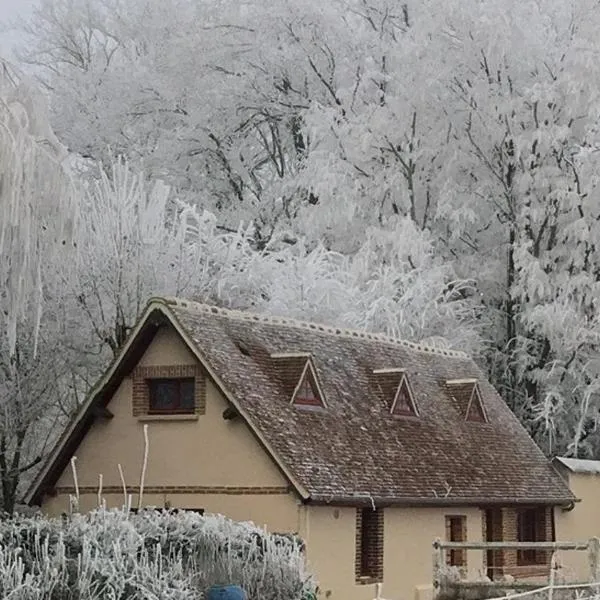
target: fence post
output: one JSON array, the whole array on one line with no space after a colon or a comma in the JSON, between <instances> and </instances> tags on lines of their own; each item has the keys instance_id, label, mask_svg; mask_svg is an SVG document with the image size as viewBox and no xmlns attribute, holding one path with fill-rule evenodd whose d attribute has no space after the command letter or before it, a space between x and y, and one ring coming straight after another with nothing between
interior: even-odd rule
<instances>
[{"instance_id":1,"label":"fence post","mask_svg":"<svg viewBox=\"0 0 600 600\"><path fill-rule=\"evenodd\" d=\"M552 553L550 564L549 584L548 595L548 600L553 600L553 591L555 584L555 580L558 563L557 558L557 550Z\"/></svg>"},{"instance_id":2,"label":"fence post","mask_svg":"<svg viewBox=\"0 0 600 600\"><path fill-rule=\"evenodd\" d=\"M590 571L590 580L592 583L596 583L600 581L599 565L600 555L600 540L598 537L594 537L589 540L588 545L588 555Z\"/></svg>"}]
</instances>

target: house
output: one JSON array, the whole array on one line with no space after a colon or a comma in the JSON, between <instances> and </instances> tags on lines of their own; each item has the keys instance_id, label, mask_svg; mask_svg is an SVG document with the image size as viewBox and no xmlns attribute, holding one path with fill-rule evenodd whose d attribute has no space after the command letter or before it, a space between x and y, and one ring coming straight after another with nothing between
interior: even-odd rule
<instances>
[{"instance_id":1,"label":"house","mask_svg":"<svg viewBox=\"0 0 600 600\"><path fill-rule=\"evenodd\" d=\"M553 463L577 499L577 502L561 510L556 519L556 539L579 541L584 541L590 538L600 536L600 512L597 501L600 497L600 461L559 457L555 457ZM572 552L562 554L560 562L566 577L572 579L586 580L590 570L590 557L584 552Z\"/></svg>"},{"instance_id":2,"label":"house","mask_svg":"<svg viewBox=\"0 0 600 600\"><path fill-rule=\"evenodd\" d=\"M553 539L555 511L572 504L574 496L473 361L463 353L430 348L377 335L221 309L178 299L152 299L121 352L70 424L27 494L27 501L54 515L65 511L75 486L70 460L75 456L82 511L96 506L100 473L102 477L102 495L110 507L124 505L123 487L137 499L144 456L144 425L149 437L142 505L216 511L238 520L251 520L276 532L296 532L305 540L307 557L325 597L343 600L372 600L374 582L383 582L386 598L410 598L428 593L432 576L432 541L438 537L454 541ZM447 562L473 574L547 571L546 556L529 552L506 550L496 555L448 551Z\"/></svg>"}]
</instances>

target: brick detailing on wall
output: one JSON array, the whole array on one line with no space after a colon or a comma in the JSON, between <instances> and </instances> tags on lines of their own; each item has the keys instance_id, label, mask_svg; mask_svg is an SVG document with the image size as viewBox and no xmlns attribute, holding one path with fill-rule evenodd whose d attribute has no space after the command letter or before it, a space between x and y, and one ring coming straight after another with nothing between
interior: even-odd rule
<instances>
[{"instance_id":1,"label":"brick detailing on wall","mask_svg":"<svg viewBox=\"0 0 600 600\"><path fill-rule=\"evenodd\" d=\"M510 507L508 508L502 508L502 541L518 541L517 534L517 516L515 508ZM508 549L503 552L503 573L514 573L517 565L517 551L513 549Z\"/></svg>"},{"instance_id":2,"label":"brick detailing on wall","mask_svg":"<svg viewBox=\"0 0 600 600\"><path fill-rule=\"evenodd\" d=\"M137 366L133 372L133 378L132 411L134 417L143 416L149 414L149 388L147 382L148 379L164 378L195 378L195 409L194 414L201 415L205 414L206 406L206 378L200 365Z\"/></svg>"},{"instance_id":3,"label":"brick detailing on wall","mask_svg":"<svg viewBox=\"0 0 600 600\"><path fill-rule=\"evenodd\" d=\"M490 541L503 541L503 514L501 508L491 508L484 511L483 526L483 540ZM484 553L484 557L485 565L490 576L494 577L502 576L504 565L504 552L499 550L492 550Z\"/></svg>"},{"instance_id":4,"label":"brick detailing on wall","mask_svg":"<svg viewBox=\"0 0 600 600\"><path fill-rule=\"evenodd\" d=\"M467 542L467 517L464 515L446 515L445 519L446 537L446 541L457 542ZM446 564L449 566L456 566L466 571L467 563L467 551L462 549L449 549L446 553Z\"/></svg>"},{"instance_id":5,"label":"brick detailing on wall","mask_svg":"<svg viewBox=\"0 0 600 600\"><path fill-rule=\"evenodd\" d=\"M508 549L503 552L503 560L504 566L502 573L514 576L515 578L532 577L548 573L551 553L544 551L536 551L536 564L526 565L520 565L518 558L518 551L513 549ZM503 541L518 541L518 508L510 507L502 509L502 537ZM538 533L539 537L543 537L543 541L553 541L552 516L553 507L544 507L544 519L542 525L545 530Z\"/></svg>"},{"instance_id":6,"label":"brick detailing on wall","mask_svg":"<svg viewBox=\"0 0 600 600\"><path fill-rule=\"evenodd\" d=\"M226 486L144 486L144 494L189 494L206 495L210 494L221 495L284 495L291 492L290 488L284 486L256 487L248 486L244 487ZM102 491L103 495L110 494L122 494L123 490L122 486L103 486ZM74 486L59 486L54 489L57 494L76 494ZM98 486L79 486L79 494L98 494ZM127 493L135 494L139 493L139 486L127 486Z\"/></svg>"},{"instance_id":7,"label":"brick detailing on wall","mask_svg":"<svg viewBox=\"0 0 600 600\"><path fill-rule=\"evenodd\" d=\"M384 536L384 509L380 508L374 511L370 508L357 508L356 515L355 574L355 579L357 584L370 584L383 582Z\"/></svg>"}]
</instances>

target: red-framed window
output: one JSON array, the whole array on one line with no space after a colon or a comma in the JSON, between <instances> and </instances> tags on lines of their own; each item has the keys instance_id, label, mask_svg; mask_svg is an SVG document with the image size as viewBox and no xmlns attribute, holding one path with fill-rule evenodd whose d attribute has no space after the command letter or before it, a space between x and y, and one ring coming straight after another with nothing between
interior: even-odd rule
<instances>
[{"instance_id":1,"label":"red-framed window","mask_svg":"<svg viewBox=\"0 0 600 600\"><path fill-rule=\"evenodd\" d=\"M471 398L466 417L466 421L485 423L487 422L486 416L483 408L483 404L479 387L477 383L475 383L472 393Z\"/></svg>"},{"instance_id":2,"label":"red-framed window","mask_svg":"<svg viewBox=\"0 0 600 600\"><path fill-rule=\"evenodd\" d=\"M406 375L403 375L395 396L392 407L392 414L402 416L417 416L417 414L413 397Z\"/></svg>"},{"instance_id":3,"label":"red-framed window","mask_svg":"<svg viewBox=\"0 0 600 600\"><path fill-rule=\"evenodd\" d=\"M295 394L293 400L293 404L298 406L319 407L324 407L323 401L319 394L318 387L311 369L307 368Z\"/></svg>"},{"instance_id":4,"label":"red-framed window","mask_svg":"<svg viewBox=\"0 0 600 600\"><path fill-rule=\"evenodd\" d=\"M321 403L314 389L309 377L305 376L301 384L295 397L295 402L296 404L320 406Z\"/></svg>"}]
</instances>

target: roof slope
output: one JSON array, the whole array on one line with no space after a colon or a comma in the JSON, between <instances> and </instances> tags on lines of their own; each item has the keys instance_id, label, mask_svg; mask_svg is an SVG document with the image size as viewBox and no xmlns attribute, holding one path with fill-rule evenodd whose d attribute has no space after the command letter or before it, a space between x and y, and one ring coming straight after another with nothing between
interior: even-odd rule
<instances>
[{"instance_id":1,"label":"roof slope","mask_svg":"<svg viewBox=\"0 0 600 600\"><path fill-rule=\"evenodd\" d=\"M193 340L204 359L219 376L227 389L243 406L246 413L314 501L343 501L368 495L382 502L438 501L559 502L573 498L566 485L474 362L463 353L433 350L379 336L213 308L173 300L169 308ZM269 356L274 353L303 353L310 352L328 404L326 411L308 412L289 405L287 391L281 387L276 364ZM391 415L389 404L373 386L373 369L404 368L409 379L420 416L416 418L398 418ZM477 378L489 423L467 423L446 389L446 379ZM250 350L249 357L239 351L239 343Z\"/></svg>"},{"instance_id":2,"label":"roof slope","mask_svg":"<svg viewBox=\"0 0 600 600\"><path fill-rule=\"evenodd\" d=\"M568 487L470 357L458 352L435 350L381 336L226 310L177 299L153 299L146 313L148 321L157 310L176 326L266 447L310 502L360 503L374 501L382 504L537 503L559 504L574 499ZM107 394L128 369L113 365L62 440L27 496L31 503L50 484L90 424L90 413L105 389ZM309 352L328 407L315 412L290 405L290 376L297 371L299 360L276 358L282 354L306 356ZM377 386L372 372L377 369L403 369L409 379L419 417L398 417L390 414L390 400ZM477 378L489 423L468 422L446 386L446 381L459 378ZM137 354L132 349L144 330L143 323L137 326L122 356Z\"/></svg>"}]
</instances>

